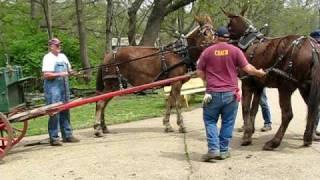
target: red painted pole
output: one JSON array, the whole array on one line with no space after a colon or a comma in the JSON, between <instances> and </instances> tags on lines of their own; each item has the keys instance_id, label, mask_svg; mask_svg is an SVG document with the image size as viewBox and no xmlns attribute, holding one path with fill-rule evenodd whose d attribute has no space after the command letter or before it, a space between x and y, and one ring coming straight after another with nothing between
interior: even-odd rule
<instances>
[{"instance_id":1,"label":"red painted pole","mask_svg":"<svg viewBox=\"0 0 320 180\"><path fill-rule=\"evenodd\" d=\"M141 91L152 88L154 87L167 85L177 81L186 80L190 78L192 76L189 74L185 75L184 75L171 78L154 82L147 84L142 85L129 88L112 92L111 92L96 96L78 100L73 101L63 104L59 105L56 107L51 108L46 111L49 113L55 113L59 112L76 107L86 104L92 103L95 102L102 100L108 99L113 97L118 96L129 94Z\"/></svg>"}]
</instances>

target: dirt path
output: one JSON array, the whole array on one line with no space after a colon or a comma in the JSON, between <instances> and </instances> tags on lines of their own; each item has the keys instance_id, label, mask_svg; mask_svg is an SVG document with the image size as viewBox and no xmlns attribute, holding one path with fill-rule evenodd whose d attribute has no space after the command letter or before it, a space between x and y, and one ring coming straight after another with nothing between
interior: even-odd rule
<instances>
[{"instance_id":1,"label":"dirt path","mask_svg":"<svg viewBox=\"0 0 320 180\"><path fill-rule=\"evenodd\" d=\"M302 137L305 126L306 107L297 93L292 97L294 113L294 118L291 123L282 144L276 151L270 152L261 150L264 143L271 138L278 128L280 121L280 113L276 90L268 89L267 93L272 107L273 128L271 132L263 133L258 130L263 124L260 112L257 116L257 131L254 135L254 145L247 147L240 147L242 134L235 131L232 146L232 158L214 163L205 163L200 161L201 155L206 152L206 145L205 134L202 119L202 110L198 109L184 113L185 122L189 132L185 134L173 133L167 134L163 133L161 118L150 119L136 122L112 126L109 128L113 133L101 138L93 138L92 129L76 131L76 135L81 138L81 142L77 144L65 144L61 147L51 147L46 144L26 148L22 145L46 139L46 135L26 138L7 155L0 167L0 180L31 180L72 179L76 180L85 179L103 180L108 179L233 179L319 179L320 159L320 143L315 143L311 148L302 148ZM236 127L242 126L241 111L239 111ZM177 129L175 116L171 124Z\"/></svg>"}]
</instances>

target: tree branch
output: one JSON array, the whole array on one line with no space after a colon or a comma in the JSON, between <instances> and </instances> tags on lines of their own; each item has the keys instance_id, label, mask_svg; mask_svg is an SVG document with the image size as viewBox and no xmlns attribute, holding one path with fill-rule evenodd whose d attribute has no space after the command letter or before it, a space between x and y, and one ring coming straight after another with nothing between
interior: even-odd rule
<instances>
[{"instance_id":1,"label":"tree branch","mask_svg":"<svg viewBox=\"0 0 320 180\"><path fill-rule=\"evenodd\" d=\"M197 0L179 0L177 1L176 1L166 8L165 12L165 16L174 11L176 11L176 10L189 4L196 1Z\"/></svg>"}]
</instances>

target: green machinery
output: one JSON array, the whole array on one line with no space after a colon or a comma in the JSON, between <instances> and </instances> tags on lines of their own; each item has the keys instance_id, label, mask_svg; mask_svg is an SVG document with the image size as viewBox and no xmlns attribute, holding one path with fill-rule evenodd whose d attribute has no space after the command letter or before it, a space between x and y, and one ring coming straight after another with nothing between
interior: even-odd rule
<instances>
[{"instance_id":1,"label":"green machinery","mask_svg":"<svg viewBox=\"0 0 320 180\"><path fill-rule=\"evenodd\" d=\"M0 67L0 112L11 112L13 109L24 105L25 101L24 97L24 93L23 82L26 80L30 79L30 77L23 77L22 68L21 66L9 66L5 67Z\"/></svg>"}]
</instances>

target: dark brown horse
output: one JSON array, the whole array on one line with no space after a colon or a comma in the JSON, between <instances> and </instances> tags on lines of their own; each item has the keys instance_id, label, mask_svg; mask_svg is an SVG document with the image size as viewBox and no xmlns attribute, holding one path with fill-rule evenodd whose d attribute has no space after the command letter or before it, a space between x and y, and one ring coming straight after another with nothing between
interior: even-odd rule
<instances>
[{"instance_id":1,"label":"dark brown horse","mask_svg":"<svg viewBox=\"0 0 320 180\"><path fill-rule=\"evenodd\" d=\"M204 17L196 17L196 20L199 25L185 37L184 41L186 53L181 54L181 40L179 45L172 44L172 46L168 46L161 51L159 48L147 47L128 47L120 48L115 52L106 54L102 65L98 72L97 79L97 92L105 92L118 90L122 84L118 82L125 81L134 86L150 83L157 79L162 79L182 75L188 72L182 56L192 61L191 64L195 63L207 44L212 43L214 38L214 34L210 17L206 16ZM183 118L181 114L181 107L179 99L181 87L184 82L185 81L172 84L171 92L166 105L166 110L163 121L165 128L165 132L172 132L173 130L169 121L171 109L175 106L177 113L177 123L179 126L179 132L184 133L186 129L183 122ZM108 133L104 117L104 110L106 106L111 99L107 99L109 100L96 102L96 122L94 126L96 136L100 136L104 133Z\"/></svg>"},{"instance_id":2,"label":"dark brown horse","mask_svg":"<svg viewBox=\"0 0 320 180\"><path fill-rule=\"evenodd\" d=\"M257 112L261 94L264 87L278 88L279 96L279 100L282 116L281 124L275 136L263 146L263 150L272 150L280 145L283 137L290 121L293 117L291 102L291 96L294 91L298 89L304 100L307 105L308 111L306 128L304 134L304 145L308 146L312 144L313 132L317 123L318 107L320 99L320 79L319 48L312 38L296 35L291 35L275 38L271 38L265 37L252 25L250 21L243 17L244 12L239 15L235 15L224 11L225 15L230 19L228 26L230 36L245 53L250 63L257 68L263 68L268 72L265 78L261 79L257 79L252 77L242 79L242 108L244 123L244 132L242 145L250 145L252 142L252 135L254 132L254 125L255 117Z\"/></svg>"}]
</instances>

